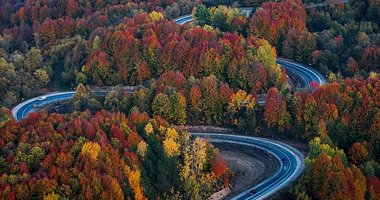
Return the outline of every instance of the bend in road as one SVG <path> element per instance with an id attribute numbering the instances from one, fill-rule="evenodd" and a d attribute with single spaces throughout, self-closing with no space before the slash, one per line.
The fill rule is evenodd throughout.
<path id="1" fill-rule="evenodd" d="M 62 100 L 71 99 L 75 92 L 73 91 L 71 92 L 65 92 L 55 93 L 47 95 L 45 95 L 46 99 L 42 101 L 41 101 L 37 99 L 43 96 L 33 98 L 19 104 L 15 107 L 12 110 L 12 114 L 17 121 L 18 119 L 18 121 L 27 116 L 28 113 L 33 112 L 35 111 L 35 107 L 37 107 Z"/>
<path id="2" fill-rule="evenodd" d="M 191 133 L 191 135 L 201 137 L 205 137 L 210 138 L 212 142 L 225 142 L 238 144 L 244 146 L 252 146 L 261 149 L 270 153 L 275 156 L 280 164 L 279 168 L 274 175 L 255 186 L 249 188 L 240 194 L 231 199 L 233 200 L 250 199 L 264 199 L 268 197 L 282 188 L 299 176 L 304 167 L 304 157 L 299 151 L 294 148 L 290 146 L 280 142 L 262 138 L 233 135 L 214 133 Z M 251 195 L 248 193 L 252 190 L 256 190 L 255 194 Z M 282 159 L 288 159 L 288 163 L 282 163 Z"/>
<path id="3" fill-rule="evenodd" d="M 266 151 L 274 156 L 280 164 L 280 167 L 275 174 L 270 177 L 259 184 L 251 187 L 232 199 L 263 199 L 268 197 L 288 184 L 300 175 L 304 167 L 304 156 L 296 149 L 280 142 L 262 138 L 233 135 L 213 133 L 191 133 L 191 135 L 210 138 L 212 142 L 224 142 L 238 144 L 244 146 L 252 146 Z M 37 104 L 42 105 L 72 98 L 74 92 L 64 92 L 60 93 L 56 93 L 44 96 L 47 98 L 43 101 L 39 101 L 37 97 L 20 104 L 13 109 L 12 113 L 16 120 L 20 120 L 25 117 L 26 117 L 29 112 L 33 112 L 33 108 L 32 105 Z M 257 192 L 253 195 L 249 195 L 249 192 L 254 189 Z M 282 163 L 282 159 L 288 159 L 288 163 Z"/>
<path id="4" fill-rule="evenodd" d="M 299 63 L 296 63 L 292 61 L 282 58 L 277 58 L 276 61 L 279 64 L 288 71 L 290 71 L 301 78 L 303 82 L 302 86 L 307 87 L 311 84 L 311 82 L 315 81 L 318 85 L 322 85 L 326 83 L 327 82 L 325 78 L 322 74 L 311 68 L 306 66 Z"/>
<path id="5" fill-rule="evenodd" d="M 244 146 L 252 146 L 266 151 L 274 156 L 280 164 L 280 167 L 276 173 L 259 184 L 251 187 L 232 199 L 263 199 L 268 197 L 288 184 L 296 178 L 302 172 L 304 165 L 304 159 L 302 154 L 294 148 L 280 142 L 262 138 L 234 135 L 211 133 L 190 133 L 193 135 L 201 137 L 210 137 L 212 142 L 225 142 L 237 144 Z M 45 95 L 46 99 L 42 101 L 38 100 L 38 97 L 31 99 L 20 104 L 13 109 L 12 113 L 16 120 L 20 120 L 28 115 L 27 114 L 34 111 L 33 105 L 43 105 L 73 98 L 74 92 L 62 92 L 60 93 L 56 93 Z M 256 194 L 252 195 L 248 195 L 252 189 L 256 190 Z M 287 163 L 281 163 L 284 158 L 289 162 Z M 99 92 L 98 95 L 103 95 L 105 92 Z"/>
<path id="6" fill-rule="evenodd" d="M 300 80 L 302 80 L 302 87 L 308 87 L 312 81 L 316 81 L 319 85 L 325 84 L 326 80 L 324 76 L 315 70 L 311 68 L 298 63 L 293 62 L 286 59 L 281 58 L 277 58 L 276 61 L 282 67 L 299 77 Z M 181 25 L 188 23 L 193 21 L 193 18 L 191 14 L 189 15 L 185 15 L 175 19 L 175 23 L 176 22 Z M 251 7 L 247 7 L 243 8 L 239 8 L 243 11 L 248 15 L 254 9 Z"/>
<path id="7" fill-rule="evenodd" d="M 210 137 L 212 142 L 228 142 L 247 146 L 253 146 L 264 150 L 274 155 L 280 164 L 280 167 L 276 173 L 269 178 L 257 185 L 252 187 L 232 199 L 263 199 L 268 197 L 288 184 L 297 177 L 302 171 L 304 166 L 303 155 L 296 149 L 280 142 L 267 139 L 252 137 L 234 135 L 220 134 L 215 133 L 211 134 L 197 133 L 190 133 L 193 135 L 204 137 Z M 71 91 L 69 92 L 63 92 L 44 95 L 46 99 L 40 102 L 37 97 L 26 101 L 18 105 L 12 110 L 12 114 L 16 120 L 20 120 L 28 115 L 28 113 L 35 111 L 35 107 L 56 102 L 63 100 L 67 100 L 72 98 L 75 92 Z M 304 83 L 303 86 L 306 87 L 313 81 L 315 81 L 319 84 L 327 83 L 323 75 L 308 67 L 285 59 L 278 58 L 276 62 L 289 71 L 300 77 Z M 187 15 L 176 19 L 176 23 L 183 24 L 193 20 L 191 15 Z M 253 189 L 257 190 L 255 194 L 251 196 L 248 192 Z M 265 104 L 265 99 L 260 99 L 259 104 Z M 289 163 L 282 163 L 283 158 L 287 159 Z M 105 94 L 103 92 L 98 94 Z"/>

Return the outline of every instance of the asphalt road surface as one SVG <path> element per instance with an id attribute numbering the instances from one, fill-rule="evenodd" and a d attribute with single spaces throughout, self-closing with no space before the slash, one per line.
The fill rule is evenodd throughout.
<path id="1" fill-rule="evenodd" d="M 278 142 L 260 138 L 223 134 L 208 134 L 194 133 L 194 135 L 203 136 L 210 136 L 213 142 L 226 142 L 241 145 L 242 149 L 246 146 L 253 146 L 259 148 L 268 152 L 275 156 L 280 164 L 279 170 L 272 176 L 257 185 L 253 185 L 232 199 L 263 199 L 268 197 L 288 184 L 299 175 L 303 168 L 303 156 L 299 151 L 291 147 Z M 50 94 L 30 99 L 16 106 L 12 111 L 12 113 L 16 120 L 20 120 L 23 118 L 27 117 L 28 113 L 36 111 L 35 109 L 41 106 L 48 104 L 70 99 L 74 96 L 74 91 L 64 92 Z M 305 86 L 309 85 L 313 80 L 320 84 L 324 84 L 325 80 L 323 76 L 314 70 L 306 66 L 283 59 L 278 59 L 277 62 L 302 78 Z M 265 103 L 265 99 L 260 99 L 259 102 L 261 105 Z M 251 195 L 249 194 L 251 190 L 255 190 L 255 194 Z M 281 159 L 286 159 L 288 163 L 283 163 Z M 102 95 L 105 93 L 103 92 L 97 95 Z"/>
<path id="2" fill-rule="evenodd" d="M 192 135 L 200 137 L 205 137 L 210 138 L 213 143 L 222 142 L 229 143 L 238 144 L 242 146 L 242 148 L 249 146 L 256 147 L 268 152 L 277 158 L 280 166 L 276 173 L 267 179 L 257 185 L 251 187 L 231 199 L 237 200 L 246 199 L 264 199 L 270 196 L 281 189 L 292 181 L 299 176 L 304 166 L 304 158 L 302 154 L 296 149 L 290 146 L 280 142 L 262 138 L 254 137 L 243 136 L 223 134 L 213 133 L 191 133 Z M 251 195 L 249 191 L 255 190 L 255 193 Z M 286 158 L 286 162 L 282 161 Z"/>
<path id="3" fill-rule="evenodd" d="M 303 169 L 304 163 L 303 155 L 296 149 L 290 146 L 277 141 L 261 138 L 235 135 L 212 133 L 191 133 L 193 136 L 206 137 L 210 138 L 212 142 L 221 142 L 241 145 L 242 148 L 249 146 L 255 147 L 263 150 L 273 155 L 277 160 L 280 166 L 277 172 L 267 179 L 257 185 L 254 185 L 236 196 L 232 199 L 263 199 L 268 197 L 288 184 L 297 177 Z M 15 107 L 12 111 L 12 113 L 16 120 L 20 120 L 25 117 L 26 117 L 29 112 L 33 112 L 34 104 L 39 106 L 72 98 L 74 92 L 63 92 L 43 96 L 43 100 L 39 97 L 34 98 L 24 102 Z M 256 190 L 255 194 L 251 195 L 249 194 L 251 190 Z M 287 159 L 285 164 L 282 159 Z"/>

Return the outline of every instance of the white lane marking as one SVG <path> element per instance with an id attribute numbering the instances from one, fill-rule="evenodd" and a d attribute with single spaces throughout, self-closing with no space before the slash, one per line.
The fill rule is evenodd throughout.
<path id="1" fill-rule="evenodd" d="M 293 65 L 293 63 L 282 62 L 284 63 L 280 64 L 280 65 L 287 66 L 285 67 L 290 68 L 296 71 L 297 71 L 297 75 L 299 75 L 303 77 L 304 77 L 304 78 L 306 85 L 309 85 L 313 80 L 318 81 L 320 80 L 314 80 L 316 79 L 312 77 L 314 77 L 313 75 L 315 74 L 311 74 L 304 70 L 306 69 L 302 68 L 298 67 L 300 66 Z M 281 63 L 281 60 L 277 60 L 280 61 L 277 63 Z M 318 79 L 318 77 L 316 78 Z"/>
<path id="2" fill-rule="evenodd" d="M 267 183 L 268 182 L 274 180 L 272 179 L 279 175 L 283 169 L 283 165 L 279 156 L 272 151 L 267 149 L 265 149 L 265 147 L 258 146 L 255 144 L 243 142 L 234 141 L 225 139 L 212 139 L 211 137 L 211 141 L 214 142 L 221 142 L 238 144 L 242 145 L 255 147 L 268 152 L 274 156 L 275 156 L 278 161 L 279 161 L 280 165 L 279 169 L 277 170 L 275 174 L 266 179 L 262 182 L 244 191 L 240 194 L 232 198 L 232 200 L 234 199 L 238 199 L 246 195 L 249 191 L 262 185 Z M 271 184 L 259 191 L 258 194 L 271 188 L 276 183 L 275 181 Z M 286 173 L 279 178 L 277 179 L 282 179 L 283 176 L 288 174 Z M 257 195 L 256 193 L 255 196 Z"/>
<path id="3" fill-rule="evenodd" d="M 212 133 L 208 134 L 200 133 L 192 133 L 192 135 L 201 135 L 205 136 L 209 135 L 213 135 L 226 138 L 230 137 L 244 139 L 253 142 L 261 142 L 266 145 L 270 145 L 268 144 L 274 145 L 280 148 L 279 152 L 280 151 L 281 153 L 281 150 L 285 150 L 290 153 L 296 158 L 297 162 L 296 170 L 295 171 L 299 170 L 299 165 L 301 161 L 298 162 L 299 159 L 297 155 L 290 150 L 288 149 L 284 146 L 266 139 L 260 138 L 256 138 L 244 136 L 231 135 Z M 17 113 L 18 109 L 30 102 L 37 101 L 38 97 L 31 99 L 19 105 L 13 110 L 17 119 Z M 53 97 L 59 95 L 72 94 L 75 92 L 64 92 L 60 93 L 54 93 L 49 95 L 45 95 L 43 96 L 49 97 Z M 282 188 L 288 181 L 294 177 L 297 173 L 293 173 L 288 179 L 277 187 L 276 187 L 274 191 L 277 191 L 277 188 Z M 283 165 L 281 161 L 278 156 L 271 151 L 267 149 L 265 149 L 266 151 L 271 152 L 271 154 L 275 156 L 280 161 L 281 169 Z M 60 99 L 58 99 L 54 99 L 50 101 L 58 100 Z M 246 194 L 247 190 L 245 192 L 241 194 Z M 66 98 L 71 98 L 69 97 L 63 97 Z M 32 104 L 27 107 L 34 105 Z M 268 194 L 272 193 L 273 192 L 269 192 Z M 294 151 L 297 149 L 293 149 Z M 288 156 L 285 154 L 284 152 L 285 156 Z M 257 144 L 256 147 L 258 147 Z"/>
<path id="4" fill-rule="evenodd" d="M 281 66 L 286 69 L 286 70 L 295 72 L 296 75 L 302 79 L 303 79 L 304 83 L 305 83 L 305 87 L 307 87 L 309 81 L 308 77 L 305 76 L 299 68 L 291 66 L 291 65 L 277 63 Z"/>
<path id="5" fill-rule="evenodd" d="M 257 142 L 259 143 L 261 142 L 266 144 L 266 145 L 270 144 L 279 147 L 280 151 L 284 150 L 292 155 L 296 160 L 296 167 L 293 172 L 293 173 L 289 175 L 289 177 L 285 179 L 286 180 L 280 183 L 275 182 L 276 187 L 272 190 L 264 194 L 262 194 L 266 196 L 263 198 L 267 197 L 282 188 L 289 183 L 296 177 L 300 174 L 301 170 L 302 170 L 301 167 L 303 167 L 303 162 L 301 162 L 300 155 L 302 156 L 302 154 L 296 149 L 280 142 L 269 140 L 264 138 L 256 137 L 252 137 L 236 135 L 232 135 L 216 133 L 191 133 L 192 135 L 213 136 L 218 136 L 227 140 L 228 140 L 228 137 L 244 139 L 247 141 Z M 250 190 L 246 190 L 235 198 L 240 198 L 245 195 Z M 290 164 L 288 168 L 287 170 L 290 170 Z M 285 153 L 284 153 L 287 157 L 289 156 Z M 282 180 L 283 176 L 279 178 Z"/>
<path id="6" fill-rule="evenodd" d="M 294 173 L 288 174 L 291 169 L 291 164 L 292 164 L 291 160 L 288 155 L 285 154 L 285 155 L 289 161 L 289 163 L 288 161 L 289 167 L 286 168 L 286 172 L 269 186 L 258 192 L 259 197 L 256 197 L 256 194 L 254 197 L 250 197 L 247 199 L 263 199 L 270 196 L 271 195 L 285 186 L 285 184 L 289 184 L 288 183 L 289 178 L 292 178 Z M 282 179 L 287 176 L 287 178 L 283 181 L 282 180 Z M 280 182 L 281 180 L 282 182 Z M 275 189 L 272 189 L 273 188 Z M 269 190 L 270 189 L 272 190 Z"/>
<path id="7" fill-rule="evenodd" d="M 19 110 L 26 105 L 33 102 L 38 102 L 38 98 L 44 96 L 47 98 L 49 97 L 53 97 L 59 95 L 72 94 L 76 93 L 73 91 L 69 91 L 71 92 L 58 92 L 45 95 L 37 96 L 39 97 L 32 98 L 19 104 L 12 109 L 12 113 L 13 117 L 17 120 L 21 120 L 16 118 Z M 21 117 L 24 117 L 25 111 L 26 110 L 24 110 Z M 31 106 L 26 107 L 28 108 Z"/>
<path id="8" fill-rule="evenodd" d="M 279 58 L 277 58 L 277 60 L 287 63 L 291 65 L 293 65 L 306 70 L 314 75 L 318 80 L 319 84 L 323 84 L 325 83 L 324 78 L 325 77 L 321 78 L 321 76 L 314 71 L 305 66 L 301 65 L 297 63 L 292 62 Z"/>

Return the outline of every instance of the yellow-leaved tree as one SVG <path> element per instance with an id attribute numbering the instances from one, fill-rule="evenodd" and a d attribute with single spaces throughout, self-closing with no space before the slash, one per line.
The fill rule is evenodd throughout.
<path id="1" fill-rule="evenodd" d="M 148 136 L 153 133 L 154 130 L 152 125 L 149 121 L 149 123 L 145 125 L 144 130 L 145 132 Z"/>
<path id="2" fill-rule="evenodd" d="M 141 140 L 137 147 L 137 152 L 141 157 L 145 157 L 148 147 L 148 144 L 142 140 L 142 142 Z"/>
<path id="3" fill-rule="evenodd" d="M 165 152 L 169 158 L 170 157 L 175 156 L 179 154 L 179 147 L 180 145 L 173 140 L 175 139 L 169 138 L 168 138 L 163 141 L 163 145 Z"/>
<path id="4" fill-rule="evenodd" d="M 143 191 L 143 190 L 140 184 L 141 174 L 140 170 L 137 169 L 132 171 L 130 167 L 126 165 L 124 171 L 125 175 L 128 177 L 128 181 L 135 194 L 135 200 L 144 200 L 148 199 L 144 196 Z"/>
<path id="5" fill-rule="evenodd" d="M 207 145 L 205 140 L 200 138 L 196 138 L 193 143 L 192 146 L 192 153 L 193 157 L 192 162 L 194 164 L 194 168 L 196 173 L 200 173 L 201 171 L 202 170 L 207 158 L 207 152 L 206 154 L 207 148 L 206 144 Z"/>
<path id="6" fill-rule="evenodd" d="M 230 100 L 228 106 L 229 111 L 236 112 L 245 107 L 247 110 L 254 109 L 256 102 L 255 98 L 251 95 L 247 94 L 244 90 L 238 90 L 238 92 L 236 94 L 232 94 L 230 98 Z"/>
<path id="7" fill-rule="evenodd" d="M 164 18 L 162 13 L 160 12 L 152 11 L 154 12 L 149 13 L 150 18 L 151 16 L 152 21 L 156 22 L 157 21 L 162 20 Z"/>
<path id="8" fill-rule="evenodd" d="M 59 200 L 59 195 L 54 193 L 55 192 L 51 193 L 43 197 L 43 200 Z"/>
<path id="9" fill-rule="evenodd" d="M 215 184 L 214 181 L 216 180 L 212 173 L 208 173 L 205 171 L 203 171 L 208 155 L 208 144 L 206 140 L 197 137 L 194 141 L 184 139 L 182 153 L 184 156 L 184 162 L 181 168 L 180 176 L 181 180 L 185 182 L 184 191 L 185 189 L 185 195 L 192 199 L 198 200 L 199 199 L 205 199 L 207 195 L 212 195 L 202 193 L 202 191 L 208 191 L 212 190 L 211 187 Z"/>
<path id="10" fill-rule="evenodd" d="M 230 97 L 228 104 L 228 109 L 227 107 L 228 112 L 231 117 L 231 124 L 236 127 L 243 130 L 248 131 L 252 131 L 256 127 L 255 114 L 255 110 L 256 110 L 258 106 L 257 107 L 256 99 L 251 95 L 242 90 L 237 90 L 239 91 L 235 94 L 233 93 Z"/>
<path id="11" fill-rule="evenodd" d="M 251 47 L 249 48 L 254 48 L 254 50 L 250 49 L 249 52 L 250 52 L 248 56 L 250 60 L 254 59 L 252 60 L 262 63 L 268 74 L 269 84 L 272 86 L 276 86 L 274 85 L 280 86 L 281 84 L 281 78 L 282 72 L 280 66 L 281 65 L 276 64 L 276 58 L 277 56 L 276 49 L 270 45 L 270 43 L 264 39 L 260 39 L 258 42 L 258 47 Z"/>
<path id="12" fill-rule="evenodd" d="M 184 163 L 181 170 L 181 179 L 184 180 L 193 175 L 199 175 L 201 171 L 202 170 L 207 158 L 207 142 L 203 139 L 197 137 L 190 145 L 188 140 L 184 146 L 182 154 L 184 155 Z"/>
<path id="13" fill-rule="evenodd" d="M 105 191 L 103 191 L 102 196 L 103 197 L 105 197 L 105 199 L 111 199 L 120 200 L 124 200 L 124 195 L 122 190 L 119 184 L 115 178 L 111 178 L 111 184 L 110 182 L 109 190 Z"/>
<path id="14" fill-rule="evenodd" d="M 180 147 L 180 145 L 178 141 L 179 135 L 177 131 L 173 128 L 169 128 L 171 127 L 167 128 L 165 135 L 165 139 L 163 142 L 163 144 L 164 150 L 168 157 L 179 155 Z"/>
<path id="15" fill-rule="evenodd" d="M 169 128 L 171 127 L 167 128 L 166 133 L 166 138 L 172 138 L 173 140 L 177 140 L 179 136 L 177 131 L 173 128 Z"/>
<path id="16" fill-rule="evenodd" d="M 97 160 L 97 157 L 101 149 L 100 145 L 98 143 L 94 142 L 86 142 L 82 147 L 81 151 L 82 155 L 89 155 L 91 159 L 96 160 Z"/>

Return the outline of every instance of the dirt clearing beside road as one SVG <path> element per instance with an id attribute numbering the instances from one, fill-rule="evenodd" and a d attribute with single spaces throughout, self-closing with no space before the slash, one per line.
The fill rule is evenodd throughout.
<path id="1" fill-rule="evenodd" d="M 229 199 L 239 193 L 261 182 L 275 173 L 279 166 L 279 164 L 275 157 L 265 151 L 259 149 L 251 146 L 245 146 L 243 149 L 240 144 L 222 143 L 216 142 L 218 143 L 212 143 L 217 147 L 218 147 L 230 170 L 234 171 L 235 177 L 232 183 L 233 188 L 232 192 L 224 199 Z"/>

